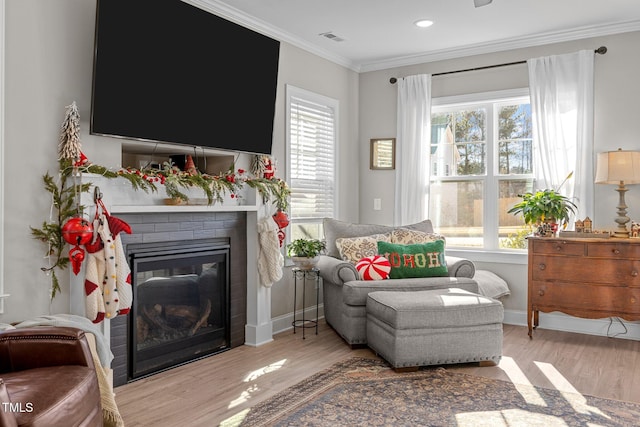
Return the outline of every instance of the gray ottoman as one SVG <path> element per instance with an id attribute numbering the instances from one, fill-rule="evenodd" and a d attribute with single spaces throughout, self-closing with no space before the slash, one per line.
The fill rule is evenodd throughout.
<path id="1" fill-rule="evenodd" d="M 420 366 L 474 362 L 485 362 L 489 365 L 495 365 L 500 361 L 502 353 L 502 325 L 504 310 L 500 301 L 456 288 L 409 292 L 392 292 L 384 291 L 368 293 L 366 306 L 367 314 L 367 345 L 395 368 L 416 368 Z"/>

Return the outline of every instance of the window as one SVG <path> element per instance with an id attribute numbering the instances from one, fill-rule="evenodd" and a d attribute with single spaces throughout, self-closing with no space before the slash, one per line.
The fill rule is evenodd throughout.
<path id="1" fill-rule="evenodd" d="M 490 249 L 523 249 L 526 241 L 523 218 L 506 213 L 519 199 L 517 195 L 533 189 L 533 149 L 531 111 L 528 95 L 501 94 L 478 94 L 461 102 L 450 99 L 434 100 L 431 119 L 432 128 L 431 143 L 431 170 L 429 196 L 429 215 L 436 229 L 447 237 L 447 245 L 451 247 L 464 247 Z"/>
<path id="2" fill-rule="evenodd" d="M 294 240 L 300 238 L 323 239 L 322 218 L 335 216 L 336 182 L 335 176 L 336 166 L 335 153 L 337 138 L 338 101 L 291 86 L 287 84 L 287 146 L 288 170 L 287 179 L 291 188 L 291 199 L 290 212 L 291 226 L 290 238 Z"/>

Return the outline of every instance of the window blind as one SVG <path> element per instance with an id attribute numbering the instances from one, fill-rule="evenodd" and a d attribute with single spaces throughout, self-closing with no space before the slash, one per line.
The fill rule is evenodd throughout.
<path id="1" fill-rule="evenodd" d="M 335 174 L 335 108 L 295 96 L 290 97 L 290 157 L 291 215 L 293 220 L 311 220 L 334 216 Z"/>

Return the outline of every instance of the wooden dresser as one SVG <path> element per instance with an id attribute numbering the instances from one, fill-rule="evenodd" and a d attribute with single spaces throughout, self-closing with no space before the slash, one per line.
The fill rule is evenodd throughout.
<path id="1" fill-rule="evenodd" d="M 556 311 L 583 318 L 595 318 L 618 317 L 629 321 L 640 320 L 640 239 L 552 238 L 529 237 L 528 242 L 528 308 L 527 319 L 529 336 L 532 337 L 533 329 L 539 325 L 539 312 L 549 312 Z"/>

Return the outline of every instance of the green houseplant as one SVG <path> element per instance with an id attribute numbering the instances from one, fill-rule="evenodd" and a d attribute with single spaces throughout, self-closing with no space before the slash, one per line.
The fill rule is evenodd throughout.
<path id="1" fill-rule="evenodd" d="M 523 199 L 507 212 L 516 215 L 521 214 L 526 224 L 539 225 L 546 222 L 560 226 L 566 227 L 571 215 L 576 215 L 577 207 L 570 199 L 554 190 L 550 189 L 546 189 L 533 192 L 528 192 L 519 196 Z"/>
<path id="2" fill-rule="evenodd" d="M 298 268 L 307 270 L 312 268 L 316 265 L 319 255 L 325 250 L 326 246 L 325 242 L 317 239 L 296 239 L 287 245 L 287 253 L 294 263 Z"/>

